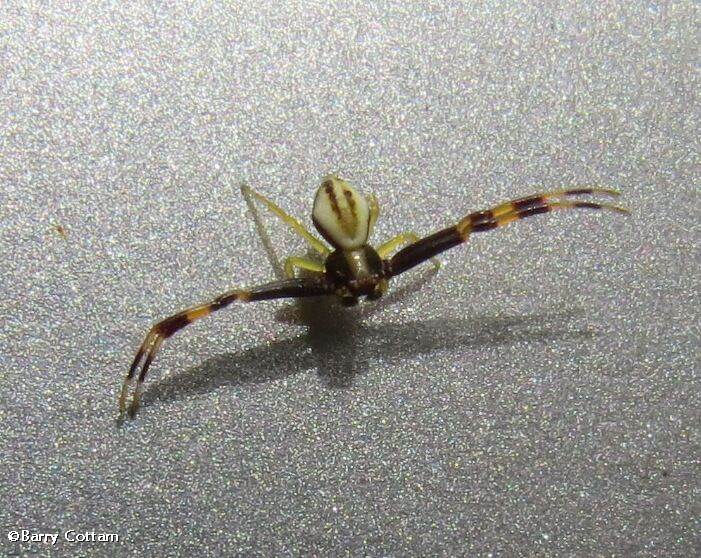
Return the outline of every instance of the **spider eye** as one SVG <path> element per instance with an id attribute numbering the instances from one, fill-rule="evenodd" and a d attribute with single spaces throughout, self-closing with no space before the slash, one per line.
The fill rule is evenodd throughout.
<path id="1" fill-rule="evenodd" d="M 387 289 L 388 285 L 386 280 L 381 280 L 376 283 L 371 293 L 366 297 L 371 300 L 375 300 L 381 298 L 385 293 Z"/>
<path id="2" fill-rule="evenodd" d="M 353 249 L 361 247 L 366 243 L 369 235 L 370 221 L 370 212 L 367 200 L 345 181 L 335 176 L 330 176 L 325 179 L 316 194 L 312 215 L 315 226 L 325 239 L 334 246 L 343 249 Z"/>

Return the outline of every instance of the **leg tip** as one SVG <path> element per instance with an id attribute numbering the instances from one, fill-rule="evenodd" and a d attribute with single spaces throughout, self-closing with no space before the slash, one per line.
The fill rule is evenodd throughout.
<path id="1" fill-rule="evenodd" d="M 592 188 L 592 192 L 595 193 L 612 196 L 613 197 L 619 197 L 621 194 L 621 192 L 617 190 L 609 188 L 603 188 L 600 187 L 596 188 Z"/>
<path id="2" fill-rule="evenodd" d="M 130 383 L 128 378 L 123 384 L 120 393 L 118 400 L 118 404 L 120 416 L 125 414 L 126 408 L 126 402 L 128 390 Z"/>
<path id="3" fill-rule="evenodd" d="M 609 204 L 600 204 L 603 209 L 605 209 L 616 212 L 617 213 L 625 215 L 629 215 L 632 213 L 629 209 Z"/>

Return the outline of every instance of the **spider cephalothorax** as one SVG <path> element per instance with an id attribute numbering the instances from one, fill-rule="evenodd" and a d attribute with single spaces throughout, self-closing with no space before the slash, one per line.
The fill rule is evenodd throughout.
<path id="1" fill-rule="evenodd" d="M 152 361 L 164 340 L 187 325 L 235 302 L 250 302 L 269 299 L 335 295 L 345 305 L 355 305 L 361 296 L 376 300 L 386 292 L 391 278 L 429 259 L 437 266 L 436 255 L 468 240 L 471 234 L 490 230 L 523 218 L 560 209 L 606 209 L 627 214 L 625 209 L 610 204 L 569 199 L 574 196 L 593 194 L 617 196 L 617 191 L 600 188 L 583 188 L 551 191 L 503 203 L 490 209 L 469 214 L 455 224 L 423 238 L 412 232 L 402 233 L 375 248 L 367 244 L 380 211 L 375 196 L 362 196 L 347 182 L 335 176 L 329 176 L 324 179 L 315 196 L 312 214 L 313 223 L 323 238 L 332 246 L 333 251 L 312 234 L 300 223 L 267 198 L 247 187 L 242 187 L 244 194 L 254 196 L 303 237 L 320 256 L 323 262 L 297 257 L 287 257 L 284 267 L 287 279 L 245 289 L 234 289 L 207 303 L 184 310 L 154 325 L 140 346 L 123 384 L 119 402 L 121 414 L 125 412 L 128 392 L 137 370 L 142 365 L 128 413 L 132 416 L 137 412 L 143 382 Z M 305 269 L 310 275 L 303 278 L 296 276 L 295 269 Z M 402 249 L 391 255 L 402 244 Z"/>
<path id="2" fill-rule="evenodd" d="M 366 296 L 372 299 L 376 299 L 383 295 L 388 285 L 383 261 L 375 249 L 367 244 L 360 247 L 346 250 L 338 248 L 325 259 L 325 275 L 329 283 L 333 285 L 335 294 L 340 297 L 345 305 L 355 305 L 359 296 Z"/>

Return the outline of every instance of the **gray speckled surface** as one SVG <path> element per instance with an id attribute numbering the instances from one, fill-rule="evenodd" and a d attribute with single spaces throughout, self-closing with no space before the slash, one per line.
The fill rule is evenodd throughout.
<path id="1" fill-rule="evenodd" d="M 319 555 L 416 556 L 690 556 L 699 550 L 699 98 L 698 3 L 688 2 L 580 2 L 439 4 L 290 2 L 133 4 L 8 2 L 0 6 L 0 288 L 0 418 L 0 555 L 119 556 Z M 334 170 L 379 197 L 383 209 L 376 240 L 408 228 L 426 234 L 474 210 L 545 188 L 597 184 L 620 188 L 633 217 L 579 212 L 542 216 L 475 238 L 445 255 L 440 273 L 419 269 L 397 279 L 389 299 L 351 311 L 323 303 L 272 302 L 241 306 L 199 323 L 169 340 L 151 370 L 140 415 L 120 428 L 115 425 L 117 392 L 137 345 L 153 321 L 230 288 L 268 280 L 274 275 L 238 187 L 249 183 L 307 222 L 319 177 Z M 280 254 L 305 251 L 304 243 L 260 213 Z M 119 533 L 120 542 L 73 544 L 61 539 L 67 530 Z M 15 529 L 61 534 L 56 544 L 7 542 Z"/>

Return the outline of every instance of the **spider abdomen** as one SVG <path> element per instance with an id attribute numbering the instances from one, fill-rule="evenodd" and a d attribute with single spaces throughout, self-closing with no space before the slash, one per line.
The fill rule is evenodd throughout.
<path id="1" fill-rule="evenodd" d="M 317 192 L 314 202 L 312 216 L 315 227 L 330 244 L 339 249 L 350 250 L 358 249 L 365 245 L 369 237 L 371 225 L 371 215 L 368 200 L 345 181 L 335 176 L 329 176 L 323 182 Z"/>

